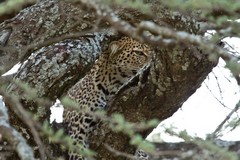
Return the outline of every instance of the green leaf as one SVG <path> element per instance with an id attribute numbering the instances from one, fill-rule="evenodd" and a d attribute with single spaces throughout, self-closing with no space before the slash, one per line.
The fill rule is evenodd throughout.
<path id="1" fill-rule="evenodd" d="M 240 65 L 237 60 L 238 59 L 233 59 L 235 58 L 231 59 L 231 60 L 226 62 L 226 67 L 229 68 L 233 75 L 236 76 L 240 74 Z"/>
<path id="2" fill-rule="evenodd" d="M 138 135 L 133 136 L 130 142 L 132 145 L 138 145 L 143 142 L 143 139 L 141 135 L 137 134 Z"/>

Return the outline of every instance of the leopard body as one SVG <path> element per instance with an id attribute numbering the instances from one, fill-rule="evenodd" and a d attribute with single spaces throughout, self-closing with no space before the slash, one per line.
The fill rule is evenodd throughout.
<path id="1" fill-rule="evenodd" d="M 100 57 L 96 62 L 90 72 L 78 82 L 68 91 L 68 95 L 70 98 L 78 103 L 80 111 L 73 111 L 74 110 L 65 109 L 64 114 L 64 123 L 67 124 L 67 130 L 68 134 L 71 138 L 75 140 L 75 144 L 81 144 L 84 148 L 88 148 L 88 138 L 91 133 L 94 129 L 99 120 L 88 114 L 81 111 L 86 109 L 92 112 L 103 109 L 105 108 L 109 100 L 127 83 L 144 67 L 148 64 L 152 50 L 145 44 L 139 43 L 139 42 L 128 37 L 124 37 L 119 40 L 111 43 L 108 48 Z M 73 152 L 69 152 L 68 160 L 87 160 L 83 156 Z"/>

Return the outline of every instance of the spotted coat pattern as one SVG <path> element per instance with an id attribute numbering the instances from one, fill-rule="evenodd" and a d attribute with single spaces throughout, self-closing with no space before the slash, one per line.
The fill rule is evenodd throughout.
<path id="1" fill-rule="evenodd" d="M 91 133 L 95 127 L 97 123 L 97 119 L 90 115 L 85 112 L 80 112 L 86 110 L 93 112 L 100 109 L 104 109 L 107 103 L 119 90 L 123 86 L 131 79 L 135 76 L 138 71 L 148 64 L 151 54 L 151 50 L 149 46 L 142 44 L 137 41 L 127 37 L 124 37 L 119 40 L 111 43 L 106 51 L 102 54 L 88 74 L 72 87 L 68 92 L 68 96 L 79 104 L 80 111 L 76 111 L 65 109 L 64 114 L 64 123 L 67 124 L 67 131 L 69 136 L 74 139 L 74 143 L 82 145 L 83 149 L 88 147 L 88 137 Z M 73 152 L 69 152 L 68 160 L 87 160 L 83 156 Z"/>

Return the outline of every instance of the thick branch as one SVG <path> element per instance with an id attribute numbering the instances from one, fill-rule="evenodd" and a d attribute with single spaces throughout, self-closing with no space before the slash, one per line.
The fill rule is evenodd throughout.
<path id="1" fill-rule="evenodd" d="M 29 57 L 33 50 L 39 49 L 39 44 L 41 47 L 41 43 L 45 42 L 54 37 L 57 37 L 64 34 L 77 32 L 78 31 L 82 31 L 91 28 L 90 23 L 85 23 L 84 18 L 88 18 L 88 22 L 94 23 L 94 15 L 92 15 L 90 11 L 85 11 L 78 8 L 82 8 L 78 4 L 72 5 L 62 1 L 52 0 L 48 1 L 42 1 L 20 12 L 18 15 L 11 19 L 6 21 L 0 25 L 0 76 L 14 65 L 20 61 L 22 61 Z"/>
<path id="2" fill-rule="evenodd" d="M 122 113 L 128 121 L 135 122 L 156 118 L 162 120 L 170 116 L 179 109 L 189 96 L 193 94 L 200 85 L 215 64 L 209 62 L 207 56 L 197 47 L 191 44 L 177 45 L 171 48 L 166 48 L 159 44 L 155 47 L 157 52 L 153 55 L 152 63 L 149 71 L 145 73 L 141 81 L 146 83 L 142 88 L 133 83 L 133 87 L 124 89 L 115 99 L 107 109 L 110 114 L 115 112 Z M 39 97 L 47 97 L 51 100 L 64 94 L 68 88 L 72 85 L 86 73 L 102 49 L 117 37 L 108 38 L 110 34 L 101 32 L 87 35 L 76 40 L 67 40 L 44 48 L 35 52 L 17 74 L 16 78 L 25 82 L 37 89 Z M 26 46 L 30 44 L 36 44 L 65 33 L 74 33 L 85 29 L 92 28 L 88 24 L 97 22 L 97 14 L 93 11 L 89 12 L 84 5 L 80 4 L 72 5 L 65 2 L 51 1 L 44 1 L 29 8 L 10 21 L 2 25 L 2 29 L 11 28 L 11 34 L 7 42 L 4 46 L 9 47 L 16 45 L 19 51 L 17 52 L 3 52 L 4 61 L 0 61 L 0 65 L 7 65 L 6 61 L 10 64 L 7 68 L 15 63 L 28 57 L 31 52 L 26 53 Z M 91 144 L 92 148 L 99 153 L 99 159 L 119 159 L 110 153 L 103 144 L 105 143 L 111 146 L 115 149 L 128 153 L 134 153 L 135 149 L 129 145 L 129 138 L 125 135 L 115 133 L 104 125 L 100 128 L 105 132 L 99 132 L 92 137 Z M 184 23 L 182 19 L 174 19 L 174 16 L 172 20 L 168 19 L 169 23 L 181 24 L 181 29 L 186 29 L 186 31 L 197 33 L 198 28 L 193 19 L 190 23 Z M 36 104 L 24 103 L 25 107 L 36 113 L 39 109 Z M 145 18 L 136 14 L 131 19 L 132 25 L 146 19 Z M 22 94 L 15 84 L 11 84 L 9 91 L 17 91 L 18 94 Z M 24 124 L 19 122 L 13 114 L 12 123 L 18 126 L 24 126 Z M 121 13 L 133 13 L 127 9 L 121 9 Z M 147 130 L 141 134 L 145 137 L 151 130 Z M 71 10 L 68 12 L 62 12 L 62 10 Z M 162 13 L 156 9 L 156 14 Z M 27 11 L 34 10 L 34 14 Z M 67 29 L 66 26 L 74 26 Z M 75 26 L 81 25 L 80 29 Z M 42 119 L 47 118 L 44 114 Z M 36 21 L 29 21 L 32 19 L 36 19 Z M 13 23 L 18 21 L 22 23 Z M 80 16 L 81 19 L 75 18 Z M 158 19 L 156 22 L 162 21 Z M 46 27 L 50 22 L 50 26 Z"/>

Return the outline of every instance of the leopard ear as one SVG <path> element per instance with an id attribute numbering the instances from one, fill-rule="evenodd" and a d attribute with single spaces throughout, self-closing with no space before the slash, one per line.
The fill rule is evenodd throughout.
<path id="1" fill-rule="evenodd" d="M 113 55 L 119 50 L 120 46 L 118 42 L 117 41 L 113 41 L 112 43 L 111 41 L 109 48 L 111 56 L 112 55 Z"/>
<path id="2" fill-rule="evenodd" d="M 112 43 L 111 41 L 109 48 L 111 56 L 112 55 L 113 55 L 118 51 L 123 50 L 121 49 L 125 46 L 117 41 L 113 41 Z"/>

